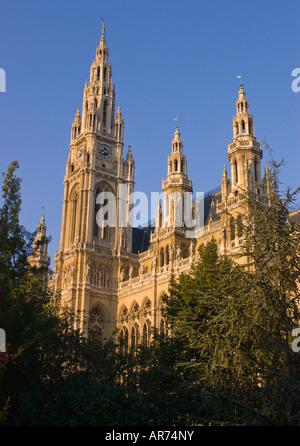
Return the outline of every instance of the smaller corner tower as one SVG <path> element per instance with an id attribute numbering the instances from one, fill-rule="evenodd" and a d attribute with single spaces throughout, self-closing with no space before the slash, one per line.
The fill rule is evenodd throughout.
<path id="1" fill-rule="evenodd" d="M 254 123 L 254 119 L 249 110 L 249 104 L 242 82 L 240 82 L 240 86 L 236 103 L 236 114 L 233 118 L 233 138 L 231 143 L 228 143 L 228 159 L 230 163 L 231 171 L 231 182 L 228 176 L 225 165 L 221 183 L 222 199 L 217 208 L 217 212 L 221 218 L 222 227 L 221 250 L 225 251 L 238 247 L 241 241 L 241 224 L 242 214 L 247 212 L 248 206 L 246 198 L 249 194 L 259 199 L 261 195 L 265 193 L 265 185 L 261 177 L 261 160 L 263 155 L 261 143 L 256 141 Z"/>
<path id="2" fill-rule="evenodd" d="M 48 245 L 48 239 L 46 235 L 46 231 L 47 227 L 46 228 L 44 213 L 43 214 L 37 229 L 37 233 L 34 239 L 33 245 L 33 249 L 31 254 L 28 258 L 28 262 L 30 265 L 32 267 L 45 269 L 45 271 L 48 271 L 50 264 L 50 258 L 47 251 Z"/>
<path id="3" fill-rule="evenodd" d="M 244 88 L 241 81 L 236 104 L 236 114 L 233 118 L 233 142 L 228 144 L 228 157 L 231 167 L 231 191 L 234 195 L 240 192 L 247 193 L 255 193 L 260 194 L 262 185 L 261 174 L 261 165 L 262 153 L 261 142 L 256 142 L 254 123 L 254 119 L 249 110 L 249 103 L 246 97 Z"/>
<path id="4" fill-rule="evenodd" d="M 171 153 L 168 157 L 168 168 L 167 179 L 162 181 L 162 191 L 164 194 L 164 222 L 171 227 L 184 227 L 184 200 L 193 192 L 192 181 L 187 175 L 187 163 L 186 156 L 183 152 L 183 142 L 180 134 L 178 125 L 177 124 L 172 143 L 172 149 Z"/>

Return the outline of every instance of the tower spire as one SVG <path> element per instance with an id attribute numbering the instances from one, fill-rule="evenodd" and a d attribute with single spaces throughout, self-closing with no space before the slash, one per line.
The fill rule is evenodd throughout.
<path id="1" fill-rule="evenodd" d="M 240 80 L 240 89 L 243 88 L 242 77 L 241 75 L 237 75 L 239 76 L 235 76 Z"/>
<path id="2" fill-rule="evenodd" d="M 43 211 L 41 219 L 37 229 L 37 233 L 34 239 L 32 252 L 28 259 L 29 264 L 33 267 L 39 268 L 43 268 L 48 269 L 50 264 L 50 258 L 47 252 L 48 243 L 48 239 L 46 235 L 46 228 L 44 212 L 44 207 L 42 207 Z"/>
<path id="3" fill-rule="evenodd" d="M 106 24 L 105 26 L 103 18 L 101 18 L 102 22 L 102 30 L 101 41 L 104 41 L 105 44 L 105 36 Z"/>
<path id="4" fill-rule="evenodd" d="M 236 101 L 236 114 L 233 118 L 233 142 L 228 144 L 228 158 L 231 164 L 232 193 L 237 189 L 247 190 L 257 189 L 261 182 L 260 163 L 262 156 L 262 151 L 260 145 L 256 140 L 255 135 L 254 122 L 254 118 L 249 112 L 249 103 L 241 80 L 241 76 L 237 76 L 240 80 L 240 87 L 238 93 L 238 97 Z"/>

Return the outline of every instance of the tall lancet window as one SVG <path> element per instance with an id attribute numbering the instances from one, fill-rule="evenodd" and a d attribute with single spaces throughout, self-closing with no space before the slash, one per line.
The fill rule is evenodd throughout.
<path id="1" fill-rule="evenodd" d="M 232 241 L 235 240 L 235 222 L 233 218 L 231 218 L 230 223 L 230 238 Z"/>
<path id="2" fill-rule="evenodd" d="M 254 163 L 254 179 L 256 183 L 258 180 L 258 161 L 256 157 L 255 156 Z"/>
<path id="3" fill-rule="evenodd" d="M 135 323 L 131 330 L 131 349 L 134 354 L 135 354 L 138 346 L 140 334 L 139 329 L 139 327 L 137 323 Z"/>
<path id="4" fill-rule="evenodd" d="M 234 171 L 235 179 L 235 183 L 238 183 L 238 168 L 237 161 L 235 158 L 234 163 Z"/>
<path id="5" fill-rule="evenodd" d="M 77 191 L 74 195 L 72 200 L 71 201 L 71 215 L 70 234 L 70 240 L 72 244 L 75 240 L 76 225 L 77 215 L 78 197 Z"/>
<path id="6" fill-rule="evenodd" d="M 163 267 L 164 265 L 164 249 L 162 246 L 160 253 L 160 266 Z"/>
<path id="7" fill-rule="evenodd" d="M 109 219 L 108 218 L 108 211 L 104 213 L 103 220 L 101 223 L 98 216 L 98 222 L 97 219 L 97 215 L 100 208 L 107 206 L 108 202 L 108 198 L 104 200 L 103 204 L 98 204 L 97 202 L 97 198 L 101 191 L 100 189 L 97 189 L 95 196 L 94 218 L 94 225 L 93 234 L 97 239 L 108 240 L 109 240 L 108 224 L 105 225 L 105 220 Z"/>
<path id="8" fill-rule="evenodd" d="M 103 125 L 104 129 L 106 127 L 107 115 L 107 100 L 105 100 L 103 106 Z"/>
<path id="9" fill-rule="evenodd" d="M 148 318 L 144 324 L 143 329 L 143 344 L 145 347 L 149 347 L 150 343 L 151 328 L 151 324 Z"/>
<path id="10" fill-rule="evenodd" d="M 108 226 L 104 223 L 108 218 L 108 210 L 104 215 L 104 219 L 102 223 L 101 231 L 100 236 L 101 238 L 107 240 L 108 238 Z M 108 200 L 106 199 L 105 198 L 103 206 L 107 206 L 108 204 Z"/>
<path id="11" fill-rule="evenodd" d="M 98 237 L 99 231 L 99 230 L 96 218 L 97 218 L 97 214 L 100 208 L 100 205 L 96 203 L 97 197 L 99 195 L 100 191 L 98 188 L 95 195 L 95 202 L 94 219 L 94 228 L 93 233 L 95 237 Z"/>

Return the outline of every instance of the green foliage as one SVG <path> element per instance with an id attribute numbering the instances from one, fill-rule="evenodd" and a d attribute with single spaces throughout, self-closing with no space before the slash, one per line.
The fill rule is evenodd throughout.
<path id="1" fill-rule="evenodd" d="M 3 205 L 0 211 L 0 327 L 6 330 L 9 357 L 0 358 L 0 423 L 10 425 L 47 425 L 72 426 L 87 425 L 126 426 L 249 425 L 300 424 L 300 355 L 290 349 L 292 328 L 299 326 L 299 226 L 290 223 L 286 217 L 294 195 L 289 191 L 282 199 L 279 194 L 277 165 L 270 174 L 270 188 L 267 202 L 245 195 L 249 212 L 243 216 L 242 229 L 244 241 L 241 252 L 234 256 L 220 256 L 215 240 L 199 248 L 199 260 L 189 272 L 171 280 L 168 294 L 164 298 L 164 315 L 170 328 L 169 337 L 161 337 L 155 332 L 150 346 L 139 346 L 137 350 L 126 355 L 121 353 L 113 338 L 104 343 L 95 338 L 86 338 L 72 328 L 72 313 L 58 305 L 59 297 L 45 287 L 44 271 L 30 268 L 27 262 L 33 238 L 18 222 L 21 206 L 20 179 L 14 174 L 19 165 L 14 161 L 4 176 Z"/>
<path id="2" fill-rule="evenodd" d="M 289 192 L 281 199 L 278 188 L 278 166 L 274 165 L 271 175 L 269 195 L 266 202 L 246 195 L 249 212 L 243 216 L 243 231 L 244 241 L 239 255 L 228 257 L 219 255 L 214 239 L 205 247 L 201 246 L 199 252 L 200 260 L 188 274 L 184 274 L 170 283 L 169 295 L 165 297 L 166 315 L 174 333 L 194 357 L 189 361 L 181 361 L 181 367 L 193 374 L 194 383 L 212 402 L 217 394 L 217 403 L 226 402 L 226 406 L 212 414 L 210 421 L 214 423 L 251 424 L 289 424 L 298 423 L 300 390 L 299 355 L 291 351 L 291 333 L 293 328 L 299 326 L 299 249 L 300 235 L 299 226 L 291 224 L 288 219 L 288 207 L 294 195 Z"/>

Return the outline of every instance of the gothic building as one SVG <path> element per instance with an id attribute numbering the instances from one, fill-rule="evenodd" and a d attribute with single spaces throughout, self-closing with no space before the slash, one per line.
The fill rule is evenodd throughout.
<path id="1" fill-rule="evenodd" d="M 50 264 L 50 258 L 47 251 L 48 245 L 48 239 L 46 233 L 47 227 L 46 227 L 44 214 L 43 214 L 39 223 L 35 237 L 33 243 L 33 248 L 31 254 L 28 258 L 28 262 L 30 265 L 32 267 L 45 270 L 44 271 L 45 285 L 47 285 L 48 279 L 48 272 Z"/>
<path id="2" fill-rule="evenodd" d="M 143 229 L 133 228 L 130 219 L 132 205 L 128 199 L 134 188 L 135 162 L 130 148 L 124 154 L 124 123 L 120 106 L 115 110 L 115 89 L 105 36 L 105 27 L 103 27 L 101 39 L 91 66 L 89 82 L 84 87 L 82 109 L 78 108 L 71 130 L 70 148 L 65 173 L 60 248 L 56 253 L 52 286 L 60 290 L 62 300 L 70 305 L 77 317 L 75 326 L 87 334 L 92 330 L 100 331 L 103 338 L 108 338 L 117 328 L 126 348 L 133 347 L 140 342 L 148 344 L 153 326 L 164 333 L 165 327 L 161 312 L 161 295 L 167 291 L 170 277 L 188 270 L 197 257 L 197 247 L 214 237 L 221 253 L 238 249 L 241 235 L 239 229 L 238 216 L 244 206 L 240 192 L 247 190 L 259 195 L 266 195 L 268 191 L 268 169 L 261 175 L 262 144 L 256 140 L 253 116 L 249 112 L 249 104 L 241 83 L 236 104 L 236 114 L 233 120 L 233 140 L 228 145 L 228 157 L 231 167 L 231 182 L 225 167 L 220 177 L 222 186 L 205 195 L 202 201 L 203 221 L 200 231 L 188 232 L 187 225 L 178 224 L 183 207 L 175 206 L 178 199 L 182 204 L 193 191 L 192 181 L 188 176 L 187 158 L 183 150 L 183 142 L 177 126 L 171 145 L 171 152 L 167 161 L 167 178 L 162 181 L 163 203 L 159 202 L 155 226 Z M 109 225 L 104 223 L 108 216 L 105 209 L 110 194 L 115 197 L 115 208 Z M 197 204 L 194 200 L 192 207 L 194 218 Z M 100 196 L 108 197 L 101 201 Z"/>

